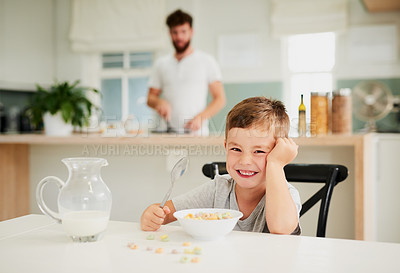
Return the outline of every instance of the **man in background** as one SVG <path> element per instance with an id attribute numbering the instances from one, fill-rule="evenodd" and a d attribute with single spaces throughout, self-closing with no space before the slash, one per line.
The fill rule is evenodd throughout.
<path id="1" fill-rule="evenodd" d="M 165 120 L 168 128 L 180 132 L 188 130 L 192 133 L 198 135 L 208 135 L 209 131 L 208 126 L 208 120 L 217 113 L 224 107 L 226 101 L 223 86 L 221 82 L 221 72 L 215 60 L 212 56 L 193 48 L 190 43 L 193 35 L 192 23 L 193 19 L 190 15 L 180 10 L 176 10 L 167 17 L 166 23 L 169 27 L 169 31 L 173 45 L 175 49 L 175 53 L 164 56 L 157 60 L 150 78 L 149 89 L 147 104 L 152 108 Z M 211 102 L 207 105 L 207 99 L 208 89 L 212 98 Z"/>

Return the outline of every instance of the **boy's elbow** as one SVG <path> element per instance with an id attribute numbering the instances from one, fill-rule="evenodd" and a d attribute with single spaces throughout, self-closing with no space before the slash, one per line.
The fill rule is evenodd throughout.
<path id="1" fill-rule="evenodd" d="M 273 234 L 288 235 L 292 234 L 296 231 L 299 224 L 297 223 L 290 224 L 286 223 L 281 223 L 283 224 L 276 224 L 271 226 L 268 226 L 270 233 Z"/>
<path id="2" fill-rule="evenodd" d="M 289 235 L 293 232 L 292 231 L 288 232 L 290 231 L 283 229 L 271 229 L 270 232 L 272 234 L 285 235 Z"/>

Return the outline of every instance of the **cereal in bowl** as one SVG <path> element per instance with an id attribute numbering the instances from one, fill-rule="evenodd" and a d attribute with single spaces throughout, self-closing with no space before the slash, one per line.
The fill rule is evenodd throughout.
<path id="1" fill-rule="evenodd" d="M 221 212 L 209 213 L 204 212 L 200 212 L 193 215 L 192 213 L 188 213 L 184 218 L 186 219 L 203 220 L 215 220 L 230 219 L 232 218 L 229 212 L 219 213 Z"/>

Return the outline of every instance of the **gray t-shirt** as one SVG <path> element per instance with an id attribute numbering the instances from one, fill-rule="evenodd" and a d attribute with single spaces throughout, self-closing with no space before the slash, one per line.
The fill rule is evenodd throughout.
<path id="1" fill-rule="evenodd" d="M 239 210 L 234 189 L 236 182 L 228 175 L 216 175 L 213 181 L 210 181 L 186 193 L 173 198 L 172 201 L 176 210 L 180 210 L 194 208 L 221 208 L 226 209 Z M 265 218 L 265 194 L 253 211 L 250 216 L 243 220 L 239 220 L 234 230 L 260 232 L 269 232 Z M 296 188 L 294 188 L 291 184 L 287 183 L 289 191 L 297 208 L 298 216 L 301 209 L 301 204 L 299 194 Z M 301 233 L 301 229 L 299 225 L 292 233 L 298 235 Z"/>

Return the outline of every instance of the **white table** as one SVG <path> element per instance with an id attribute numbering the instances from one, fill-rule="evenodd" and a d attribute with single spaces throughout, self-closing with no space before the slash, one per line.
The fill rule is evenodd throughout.
<path id="1" fill-rule="evenodd" d="M 138 223 L 119 222 L 111 221 L 104 236 L 99 242 L 89 243 L 73 243 L 60 226 L 44 215 L 29 215 L 6 221 L 0 222 L 0 273 L 23 272 L 35 273 L 90 272 L 195 272 L 209 273 L 214 272 L 320 272 L 361 272 L 365 273 L 392 272 L 400 272 L 400 244 L 331 239 L 297 236 L 288 236 L 241 232 L 233 232 L 218 241 L 195 241 L 178 226 L 165 225 L 157 232 L 142 232 Z M 192 242 L 191 249 L 197 246 L 202 248 L 202 255 L 184 254 L 182 243 L 187 241 Z M 200 257 L 200 263 L 180 263 L 181 256 Z M 135 242 L 140 248 L 133 250 L 127 247 L 127 242 Z M 162 242 L 159 237 L 164 234 L 168 234 L 170 242 Z M 158 247 L 164 248 L 164 253 L 156 254 L 154 250 Z M 150 234 L 155 234 L 155 240 L 145 239 Z M 181 254 L 171 254 L 172 249 L 180 250 Z M 153 252 L 145 249 L 149 246 L 154 248 Z"/>

